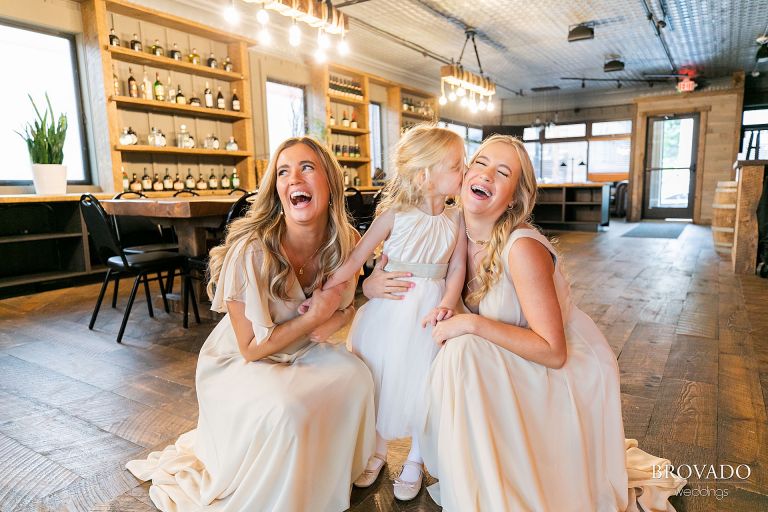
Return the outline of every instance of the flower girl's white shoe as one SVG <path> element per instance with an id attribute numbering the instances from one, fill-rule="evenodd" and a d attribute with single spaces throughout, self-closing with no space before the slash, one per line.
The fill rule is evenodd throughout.
<path id="1" fill-rule="evenodd" d="M 394 496 L 399 500 L 406 501 L 411 500 L 417 496 L 421 488 L 424 474 L 423 471 L 423 464 L 413 461 L 407 460 L 403 466 L 403 469 L 409 465 L 417 467 L 419 475 L 416 481 L 408 481 L 402 480 L 399 475 L 394 481 Z M 401 476 L 403 472 L 401 468 Z"/>
<path id="2" fill-rule="evenodd" d="M 371 456 L 364 471 L 354 482 L 354 486 L 361 488 L 365 488 L 370 486 L 375 482 L 386 462 L 385 456 L 376 453 Z M 377 460 L 382 463 L 375 469 L 370 469 L 370 465 Z"/>

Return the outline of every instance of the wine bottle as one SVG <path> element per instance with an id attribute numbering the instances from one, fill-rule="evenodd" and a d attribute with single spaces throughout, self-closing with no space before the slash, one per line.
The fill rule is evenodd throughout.
<path id="1" fill-rule="evenodd" d="M 211 172 L 208 181 L 209 188 L 213 190 L 218 189 L 219 183 L 218 185 L 218 180 L 217 176 L 216 176 L 213 168 L 212 167 Z"/>
<path id="2" fill-rule="evenodd" d="M 351 128 L 358 128 L 358 123 L 356 117 L 356 113 L 357 112 L 353 111 L 351 116 L 350 125 Z"/>
<path id="3" fill-rule="evenodd" d="M 196 183 L 196 188 L 199 190 L 205 190 L 208 188 L 208 184 L 204 178 L 203 177 L 202 173 L 200 173 L 198 179 Z"/>
<path id="4" fill-rule="evenodd" d="M 233 93 L 231 103 L 231 107 L 233 111 L 237 111 L 239 112 L 241 108 L 240 105 L 240 101 L 236 93 L 236 89 L 233 89 Z"/>
<path id="5" fill-rule="evenodd" d="M 229 177 L 226 173 L 226 171 L 225 171 L 221 178 L 221 188 L 224 189 L 229 189 L 231 186 L 231 182 Z"/>
<path id="6" fill-rule="evenodd" d="M 227 56 L 224 61 L 223 67 L 225 71 L 231 72 L 233 69 L 233 65 L 229 56 Z"/>
<path id="7" fill-rule="evenodd" d="M 185 179 L 185 188 L 190 189 L 194 189 L 196 185 L 196 180 L 195 182 L 194 178 L 191 173 L 191 169 L 192 168 L 188 169 L 188 174 L 186 178 Z"/>
<path id="8" fill-rule="evenodd" d="M 153 85 L 154 98 L 159 101 L 165 101 L 165 89 L 162 83 L 159 78 L 159 73 L 156 73 L 156 79 Z"/>
<path id="9" fill-rule="evenodd" d="M 172 179 L 169 174 L 168 169 L 169 168 L 166 168 L 164 177 L 163 178 L 163 189 L 166 190 L 172 190 L 173 188 L 173 183 Z"/>
<path id="10" fill-rule="evenodd" d="M 193 64 L 198 65 L 200 64 L 200 57 L 195 48 L 194 47 L 188 56 L 188 58 L 189 62 Z"/>
<path id="11" fill-rule="evenodd" d="M 218 68 L 218 63 L 215 57 L 213 52 L 211 52 L 207 60 L 207 66 L 210 68 Z"/>
<path id="12" fill-rule="evenodd" d="M 134 173 L 132 176 L 132 180 L 130 184 L 130 190 L 134 192 L 141 192 L 142 190 L 142 185 L 140 181 L 138 179 L 136 174 Z"/>
<path id="13" fill-rule="evenodd" d="M 114 27 L 110 29 L 109 38 L 109 45 L 112 46 L 120 46 L 120 40 L 118 36 L 116 35 Z"/>
<path id="14" fill-rule="evenodd" d="M 204 103 L 205 107 L 209 108 L 213 108 L 214 105 L 212 92 L 209 86 L 209 82 L 206 82 L 206 86 L 204 92 Z"/>
<path id="15" fill-rule="evenodd" d="M 346 110 L 343 111 L 343 116 L 341 122 L 342 126 L 347 127 L 349 127 L 350 123 L 349 119 L 347 117 Z"/>
<path id="16" fill-rule="evenodd" d="M 224 97 L 221 90 L 221 87 L 219 87 L 217 96 L 216 101 L 217 108 L 223 110 L 226 108 L 225 101 Z"/>
<path id="17" fill-rule="evenodd" d="M 238 175 L 237 174 L 237 170 L 233 168 L 231 179 L 231 189 L 235 189 L 240 187 L 240 179 Z"/>
<path id="18" fill-rule="evenodd" d="M 121 95 L 119 78 L 118 77 L 115 71 L 115 68 L 113 64 L 112 68 L 113 72 L 113 82 L 114 94 L 115 96 L 119 96 Z"/>
<path id="19" fill-rule="evenodd" d="M 176 175 L 175 179 L 173 183 L 173 189 L 178 191 L 179 190 L 183 190 L 185 187 L 183 182 L 181 181 L 179 173 L 176 173 Z"/>
<path id="20" fill-rule="evenodd" d="M 182 54 L 178 47 L 177 43 L 174 42 L 172 48 L 169 52 L 169 57 L 173 59 L 174 60 L 181 61 L 182 59 Z"/>
<path id="21" fill-rule="evenodd" d="M 122 173 L 122 181 L 123 191 L 129 191 L 130 189 L 130 182 L 128 177 L 124 169 L 124 167 L 121 167 Z"/>
<path id="22" fill-rule="evenodd" d="M 160 44 L 160 41 L 157 39 L 155 39 L 154 43 L 151 47 L 151 53 L 156 56 L 164 56 L 164 50 Z"/>
<path id="23" fill-rule="evenodd" d="M 335 126 L 336 124 L 336 120 L 334 116 L 333 112 L 330 113 L 329 124 L 331 126 Z"/>
<path id="24" fill-rule="evenodd" d="M 155 191 L 162 191 L 164 187 L 163 188 L 163 183 L 160 179 L 158 174 L 156 172 L 154 175 L 153 185 L 152 183 L 152 189 Z"/>
<path id="25" fill-rule="evenodd" d="M 167 84 L 168 82 L 167 89 L 167 101 L 172 103 L 176 101 L 176 89 L 172 86 L 171 77 L 169 73 Z"/>
<path id="26" fill-rule="evenodd" d="M 186 98 L 182 92 L 180 86 L 181 85 L 178 85 L 175 98 L 175 102 L 178 104 L 186 104 Z"/>
<path id="27" fill-rule="evenodd" d="M 147 191 L 152 190 L 152 181 L 150 177 L 147 173 L 147 169 L 145 167 L 144 170 L 144 174 L 141 181 L 142 190 Z"/>
<path id="28" fill-rule="evenodd" d="M 138 38 L 137 34 L 133 33 L 133 38 L 130 42 L 130 48 L 135 51 L 140 52 L 144 49 L 141 42 Z"/>
<path id="29" fill-rule="evenodd" d="M 129 96 L 133 98 L 139 98 L 139 91 L 137 82 L 133 76 L 131 68 L 129 68 L 128 89 Z"/>

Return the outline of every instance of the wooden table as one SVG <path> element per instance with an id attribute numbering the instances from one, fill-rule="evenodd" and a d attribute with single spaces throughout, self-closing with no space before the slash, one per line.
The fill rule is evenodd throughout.
<path id="1" fill-rule="evenodd" d="M 141 216 L 149 218 L 158 224 L 173 226 L 177 235 L 180 254 L 187 256 L 203 256 L 207 253 L 206 240 L 206 228 L 215 228 L 220 226 L 228 211 L 240 196 L 225 196 L 221 197 L 192 197 L 129 199 L 106 200 L 100 201 L 106 212 L 112 215 Z"/>

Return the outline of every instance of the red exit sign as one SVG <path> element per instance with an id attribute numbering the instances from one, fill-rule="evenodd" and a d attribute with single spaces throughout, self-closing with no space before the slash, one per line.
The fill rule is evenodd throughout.
<path id="1" fill-rule="evenodd" d="M 692 92 L 697 86 L 696 82 L 686 77 L 677 83 L 677 91 L 682 93 L 685 92 Z"/>

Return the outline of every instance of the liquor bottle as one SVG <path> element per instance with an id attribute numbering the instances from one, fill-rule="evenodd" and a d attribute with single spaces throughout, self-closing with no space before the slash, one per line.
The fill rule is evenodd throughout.
<path id="1" fill-rule="evenodd" d="M 205 107 L 209 108 L 213 108 L 214 107 L 212 91 L 211 90 L 208 82 L 206 82 L 206 86 L 204 92 L 204 103 Z"/>
<path id="2" fill-rule="evenodd" d="M 229 56 L 227 56 L 224 61 L 223 66 L 224 70 L 230 72 L 233 70 L 233 65 Z"/>
<path id="3" fill-rule="evenodd" d="M 130 190 L 134 192 L 141 192 L 142 190 L 142 185 L 140 181 L 138 179 L 136 174 L 134 173 L 132 176 L 132 180 L 130 184 Z"/>
<path id="4" fill-rule="evenodd" d="M 177 190 L 182 190 L 186 187 L 184 187 L 184 183 L 181 181 L 179 173 L 176 173 L 176 175 L 175 179 L 173 183 L 173 189 L 179 191 Z"/>
<path id="5" fill-rule="evenodd" d="M 345 187 L 350 186 L 351 181 L 350 178 L 349 170 L 347 166 L 344 166 L 343 169 L 344 185 Z"/>
<path id="6" fill-rule="evenodd" d="M 226 144 L 225 145 L 225 150 L 230 151 L 237 151 L 239 148 L 234 136 L 230 136 Z"/>
<path id="7" fill-rule="evenodd" d="M 356 112 L 354 111 L 353 110 L 350 122 L 350 127 L 353 128 L 358 128 L 358 123 L 356 117 Z"/>
<path id="8" fill-rule="evenodd" d="M 208 180 L 208 184 L 209 188 L 213 190 L 218 189 L 219 185 L 217 176 L 216 176 L 213 168 L 212 167 L 211 172 L 211 173 Z"/>
<path id="9" fill-rule="evenodd" d="M 128 177 L 124 169 L 124 167 L 121 167 L 122 173 L 122 179 L 123 191 L 129 191 L 130 189 L 130 182 Z"/>
<path id="10" fill-rule="evenodd" d="M 185 177 L 185 182 L 184 184 L 186 189 L 194 189 L 196 185 L 196 182 L 193 177 L 191 173 L 191 169 L 192 168 L 188 169 L 188 174 L 186 178 Z"/>
<path id="11" fill-rule="evenodd" d="M 150 49 L 150 53 L 156 56 L 164 56 L 164 50 L 162 46 L 160 45 L 160 41 L 157 39 L 155 39 L 153 44 Z"/>
<path id="12" fill-rule="evenodd" d="M 176 101 L 176 94 L 177 96 L 176 89 L 172 86 L 171 77 L 169 73 L 167 84 L 168 82 L 167 89 L 167 101 L 173 103 Z"/>
<path id="13" fill-rule="evenodd" d="M 169 52 L 169 57 L 174 60 L 181 61 L 182 59 L 182 54 L 178 47 L 177 43 L 174 42 L 172 48 Z"/>
<path id="14" fill-rule="evenodd" d="M 225 171 L 221 178 L 221 188 L 224 189 L 229 189 L 231 186 L 231 182 L 229 177 L 226 173 L 226 171 Z"/>
<path id="15" fill-rule="evenodd" d="M 114 95 L 116 96 L 120 96 L 121 94 L 120 87 L 120 83 L 117 75 L 115 71 L 114 65 L 112 66 L 113 74 L 113 81 Z"/>
<path id="16" fill-rule="evenodd" d="M 130 43 L 130 48 L 135 51 L 140 52 L 144 49 L 141 42 L 138 38 L 137 34 L 133 33 L 133 38 Z"/>
<path id="17" fill-rule="evenodd" d="M 159 73 L 156 73 L 156 79 L 153 85 L 154 98 L 159 101 L 165 101 L 165 89 L 162 83 L 159 78 Z"/>
<path id="18" fill-rule="evenodd" d="M 329 124 L 331 126 L 335 126 L 336 124 L 336 120 L 334 116 L 333 112 L 330 113 Z"/>
<path id="19" fill-rule="evenodd" d="M 226 107 L 225 100 L 221 90 L 221 87 L 219 87 L 217 96 L 216 101 L 216 105 L 218 109 L 224 110 Z"/>
<path id="20" fill-rule="evenodd" d="M 164 187 L 163 188 L 163 183 L 160 179 L 158 174 L 156 172 L 154 175 L 153 185 L 152 183 L 152 189 L 155 191 L 162 191 Z"/>
<path id="21" fill-rule="evenodd" d="M 179 85 L 176 92 L 175 101 L 178 104 L 186 104 L 186 99 L 184 95 L 181 90 L 180 85 Z"/>
<path id="22" fill-rule="evenodd" d="M 240 179 L 237 174 L 237 170 L 233 168 L 231 179 L 231 189 L 235 189 L 240 187 Z"/>
<path id="23" fill-rule="evenodd" d="M 188 59 L 190 63 L 198 65 L 200 64 L 200 57 L 195 48 L 194 47 L 188 56 Z"/>
<path id="24" fill-rule="evenodd" d="M 152 190 L 152 181 L 150 177 L 147 173 L 147 169 L 145 167 L 144 170 L 144 174 L 141 181 L 142 190 L 147 191 Z"/>
<path id="25" fill-rule="evenodd" d="M 342 157 L 349 157 L 349 150 L 348 145 L 344 144 L 343 144 L 341 149 Z"/>
<path id="26" fill-rule="evenodd" d="M 118 36 L 116 35 L 114 27 L 110 29 L 109 38 L 109 45 L 112 46 L 120 46 L 120 40 Z"/>
<path id="27" fill-rule="evenodd" d="M 207 66 L 211 68 L 218 68 L 218 62 L 215 57 L 213 52 L 211 52 L 207 60 Z"/>
<path id="28" fill-rule="evenodd" d="M 231 107 L 233 111 L 240 111 L 240 101 L 236 93 L 236 89 L 233 89 L 233 93 L 231 103 Z"/>
<path id="29" fill-rule="evenodd" d="M 145 70 L 141 88 L 142 86 L 143 97 L 150 100 L 153 99 L 153 85 L 151 81 L 148 77 Z"/>
<path id="30" fill-rule="evenodd" d="M 343 111 L 343 116 L 341 122 L 342 126 L 347 127 L 349 127 L 350 123 L 349 119 L 347 117 L 346 110 Z"/>
<path id="31" fill-rule="evenodd" d="M 132 71 L 129 67 L 129 77 L 127 82 L 128 84 L 128 93 L 130 97 L 135 98 L 139 98 L 139 93 L 137 81 L 135 79 L 132 75 Z"/>
<path id="32" fill-rule="evenodd" d="M 201 172 L 198 179 L 196 183 L 196 188 L 199 190 L 205 190 L 208 188 L 208 184 L 204 178 L 203 177 Z"/>
<path id="33" fill-rule="evenodd" d="M 168 169 L 167 167 L 166 170 L 165 174 L 163 178 L 163 189 L 166 190 L 172 190 L 173 188 L 173 183 L 172 179 L 169 174 Z"/>

